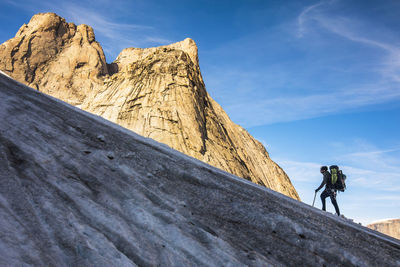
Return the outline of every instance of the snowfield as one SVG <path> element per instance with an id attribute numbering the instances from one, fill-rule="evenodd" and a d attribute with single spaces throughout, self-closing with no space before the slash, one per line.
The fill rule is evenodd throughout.
<path id="1" fill-rule="evenodd" d="M 25 86 L 0 73 L 0 266 L 7 266 L 244 266 L 400 266 L 400 242 L 392 238 L 292 199 L 268 189 L 229 174 L 144 137 Z"/>

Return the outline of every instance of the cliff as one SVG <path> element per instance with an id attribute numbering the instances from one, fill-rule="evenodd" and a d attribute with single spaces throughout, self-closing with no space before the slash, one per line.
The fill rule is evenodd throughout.
<path id="1" fill-rule="evenodd" d="M 186 154 L 233 174 L 282 193 L 295 199 L 299 199 L 298 195 L 285 172 L 271 159 L 262 144 L 253 138 L 246 130 L 232 122 L 224 111 L 207 93 L 201 74 L 198 60 L 197 47 L 194 41 L 189 39 L 167 46 L 146 49 L 132 48 L 124 49 L 113 63 L 107 65 L 102 47 L 96 42 L 92 27 L 84 25 L 77 26 L 52 13 L 36 14 L 28 24 L 21 27 L 15 37 L 0 45 L 0 69 L 15 79 L 31 87 L 114 122 L 143 136 L 152 138 Z"/>
<path id="2" fill-rule="evenodd" d="M 400 239 L 400 219 L 390 219 L 392 220 L 387 220 L 369 224 L 367 227 L 376 231 L 378 231 L 385 234 L 395 238 Z"/>

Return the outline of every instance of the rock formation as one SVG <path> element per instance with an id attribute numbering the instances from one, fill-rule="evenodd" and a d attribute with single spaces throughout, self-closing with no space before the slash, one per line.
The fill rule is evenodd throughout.
<path id="1" fill-rule="evenodd" d="M 0 74 L 0 266 L 230 266 L 400 266 L 400 241 L 322 211 L 261 186 L 254 184 L 178 152 L 151 139 L 140 136 L 124 128 L 36 91 Z"/>
<path id="2" fill-rule="evenodd" d="M 17 80 L 23 82 L 29 86 L 61 99 L 68 99 L 68 102 L 78 106 L 93 88 L 93 85 L 102 81 L 97 79 L 108 73 L 105 57 L 101 47 L 95 40 L 93 29 L 91 27 L 84 25 L 77 26 L 72 23 L 66 23 L 64 19 L 52 13 L 46 13 L 33 16 L 28 25 L 24 24 L 19 30 L 14 38 L 0 45 L 0 69 L 10 75 Z"/>
<path id="3" fill-rule="evenodd" d="M 388 220 L 372 223 L 366 226 L 369 228 L 380 232 L 395 238 L 400 239 L 400 219 L 392 219 Z"/>
<path id="4" fill-rule="evenodd" d="M 0 45 L 0 69 L 22 83 L 107 119 L 146 137 L 152 138 L 186 154 L 236 175 L 285 194 L 295 199 L 299 199 L 298 195 L 284 171 L 271 159 L 262 144 L 253 138 L 246 130 L 232 122 L 224 111 L 207 93 L 200 71 L 196 44 L 190 39 L 167 46 L 146 49 L 132 48 L 124 49 L 113 63 L 107 64 L 101 46 L 96 42 L 92 28 L 85 25 L 76 26 L 53 13 L 35 15 L 27 25 L 23 25 L 14 38 Z"/>

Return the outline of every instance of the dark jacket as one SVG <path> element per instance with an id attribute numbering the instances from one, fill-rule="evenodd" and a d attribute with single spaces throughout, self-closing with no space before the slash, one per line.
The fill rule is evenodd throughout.
<path id="1" fill-rule="evenodd" d="M 325 189 L 334 189 L 334 187 L 331 180 L 331 173 L 330 175 L 329 171 L 325 171 L 323 174 L 323 180 L 321 184 L 317 189 L 318 192 L 324 185 L 326 185 Z"/>

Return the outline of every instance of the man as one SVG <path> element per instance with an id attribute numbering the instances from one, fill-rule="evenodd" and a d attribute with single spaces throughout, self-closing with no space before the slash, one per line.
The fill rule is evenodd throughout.
<path id="1" fill-rule="evenodd" d="M 338 205 L 336 199 L 336 190 L 333 185 L 331 179 L 331 175 L 328 170 L 328 166 L 321 166 L 320 171 L 323 175 L 323 180 L 321 184 L 315 191 L 316 193 L 326 184 L 325 189 L 320 195 L 322 203 L 322 210 L 326 211 L 326 203 L 325 199 L 329 196 L 338 216 L 340 216 L 340 213 Z"/>

